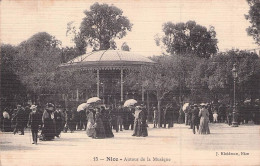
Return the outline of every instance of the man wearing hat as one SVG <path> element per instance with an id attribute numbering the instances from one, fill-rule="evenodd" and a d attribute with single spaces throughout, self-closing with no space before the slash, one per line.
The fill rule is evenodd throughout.
<path id="1" fill-rule="evenodd" d="M 191 109 L 192 113 L 191 111 L 192 115 L 192 125 L 194 135 L 195 133 L 195 128 L 197 128 L 197 133 L 199 129 L 200 118 L 199 120 L 199 109 L 196 103 L 195 105 L 194 103 L 193 107 L 192 111 Z"/>
<path id="2" fill-rule="evenodd" d="M 28 127 L 30 126 L 31 128 L 33 143 L 31 143 L 36 145 L 37 144 L 37 140 L 38 136 L 39 125 L 41 125 L 41 119 L 40 115 L 37 110 L 37 106 L 35 105 L 33 105 L 29 108 L 33 111 L 29 114 Z"/>
<path id="3" fill-rule="evenodd" d="M 24 115 L 25 113 L 23 108 L 20 103 L 19 105 L 18 103 L 17 108 L 17 110 L 15 116 L 14 115 L 13 120 L 15 120 L 16 124 L 15 123 L 15 128 L 13 133 L 16 134 L 20 129 L 21 133 L 20 135 L 24 135 L 24 126 L 25 128 L 24 123 Z"/>
<path id="4" fill-rule="evenodd" d="M 59 137 L 61 133 L 62 129 L 63 131 L 63 126 L 62 113 L 61 106 L 57 106 L 57 108 L 54 112 L 55 125 L 56 131 L 56 137 Z"/>
<path id="5" fill-rule="evenodd" d="M 116 109 L 117 122 L 116 127 L 116 131 L 117 133 L 120 128 L 120 131 L 123 131 L 122 127 L 123 125 L 123 112 L 124 114 L 123 109 L 121 104 L 123 103 L 119 104 L 117 108 Z"/>

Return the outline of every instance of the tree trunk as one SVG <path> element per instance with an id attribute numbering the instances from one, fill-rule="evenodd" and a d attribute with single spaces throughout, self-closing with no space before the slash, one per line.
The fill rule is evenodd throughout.
<path id="1" fill-rule="evenodd" d="M 162 100 L 158 99 L 158 107 L 159 119 L 158 117 L 159 129 L 161 126 L 161 101 Z"/>
<path id="2" fill-rule="evenodd" d="M 147 89 L 147 106 L 148 118 L 147 117 L 149 123 L 150 121 L 151 123 L 151 116 L 149 102 L 149 94 Z"/>

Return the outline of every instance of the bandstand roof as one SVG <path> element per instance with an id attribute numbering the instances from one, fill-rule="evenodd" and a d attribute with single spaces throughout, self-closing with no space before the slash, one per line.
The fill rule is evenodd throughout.
<path id="1" fill-rule="evenodd" d="M 115 50 L 101 50 L 99 51 L 91 52 L 75 58 L 66 63 L 61 64 L 58 68 L 76 68 L 92 70 L 99 69 L 107 70 L 120 69 L 126 69 L 139 67 L 145 65 L 151 65 L 155 64 L 155 62 L 146 57 L 142 56 L 142 55 L 127 51 Z"/>

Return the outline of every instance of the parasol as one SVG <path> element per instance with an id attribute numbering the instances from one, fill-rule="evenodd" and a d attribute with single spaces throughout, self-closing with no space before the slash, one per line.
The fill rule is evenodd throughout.
<path id="1" fill-rule="evenodd" d="M 102 100 L 98 97 L 91 97 L 93 98 L 89 98 L 87 101 L 87 105 L 88 104 L 94 103 L 97 102 Z"/>
<path id="2" fill-rule="evenodd" d="M 85 109 L 90 105 L 86 103 L 83 103 L 81 104 L 77 107 L 77 111 L 79 112 Z"/>
<path id="3" fill-rule="evenodd" d="M 133 99 L 128 99 L 130 100 L 126 100 L 124 104 L 124 107 L 128 107 L 133 105 L 137 103 L 137 101 Z"/>
<path id="4" fill-rule="evenodd" d="M 186 110 L 189 105 L 189 103 L 185 103 L 182 108 L 184 112 Z"/>

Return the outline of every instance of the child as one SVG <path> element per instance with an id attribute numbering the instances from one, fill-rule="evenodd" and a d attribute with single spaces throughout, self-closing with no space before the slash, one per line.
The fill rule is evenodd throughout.
<path id="1" fill-rule="evenodd" d="M 213 122 L 216 123 L 218 122 L 218 115 L 216 111 L 215 111 L 213 115 Z"/>
<path id="2" fill-rule="evenodd" d="M 158 111 L 155 106 L 154 108 L 153 106 L 154 117 L 153 121 L 154 125 L 154 128 L 157 128 L 158 126 L 158 120 L 159 116 L 158 118 L 159 114 Z"/>

